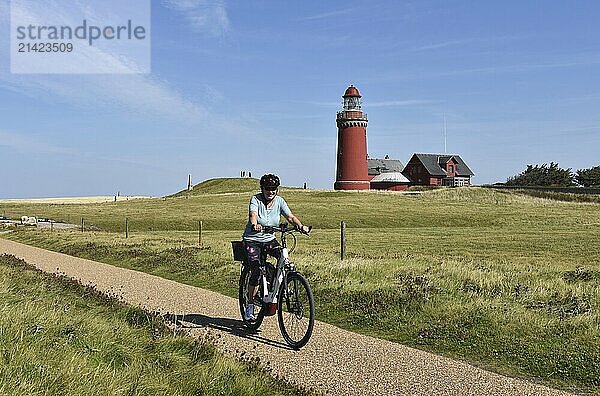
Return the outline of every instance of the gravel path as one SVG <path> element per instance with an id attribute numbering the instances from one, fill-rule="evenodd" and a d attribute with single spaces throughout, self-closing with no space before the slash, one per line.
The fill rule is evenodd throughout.
<path id="1" fill-rule="evenodd" d="M 536 384 L 486 371 L 465 363 L 425 352 L 394 343 L 346 331 L 325 323 L 316 322 L 313 336 L 307 346 L 299 351 L 290 350 L 285 344 L 279 332 L 276 317 L 266 318 L 258 333 L 247 332 L 240 321 L 237 300 L 212 292 L 143 273 L 45 250 L 6 240 L 0 239 L 0 252 L 14 255 L 47 272 L 62 273 L 94 286 L 102 291 L 118 295 L 127 303 L 155 311 L 177 315 L 177 324 L 188 330 L 192 336 L 208 337 L 227 354 L 241 358 L 256 359 L 274 374 L 300 386 L 335 395 L 564 395 L 569 394 Z"/>

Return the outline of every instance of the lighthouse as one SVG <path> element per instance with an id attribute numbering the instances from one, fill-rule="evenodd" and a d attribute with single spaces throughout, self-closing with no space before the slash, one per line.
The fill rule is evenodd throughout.
<path id="1" fill-rule="evenodd" d="M 334 190 L 363 190 L 371 188 L 368 174 L 367 157 L 367 147 L 366 130 L 368 121 L 367 115 L 362 112 L 361 107 L 361 96 L 357 88 L 351 84 L 346 90 L 343 96 L 343 109 L 337 112 L 336 118 L 338 131 L 337 150 L 337 162 L 336 181 L 334 185 Z"/>

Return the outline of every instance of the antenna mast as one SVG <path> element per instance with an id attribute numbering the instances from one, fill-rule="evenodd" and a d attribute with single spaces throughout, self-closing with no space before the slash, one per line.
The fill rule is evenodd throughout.
<path id="1" fill-rule="evenodd" d="M 446 155 L 447 151 L 447 133 L 446 122 L 445 111 L 443 114 L 443 124 L 444 128 L 443 132 L 444 134 L 444 152 Z"/>

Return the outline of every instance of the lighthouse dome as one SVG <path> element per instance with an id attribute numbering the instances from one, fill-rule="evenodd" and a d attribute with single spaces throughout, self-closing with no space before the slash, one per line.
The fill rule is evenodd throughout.
<path id="1" fill-rule="evenodd" d="M 343 96 L 344 97 L 358 97 L 360 98 L 361 96 L 357 88 L 352 85 L 350 85 L 346 90 Z"/>

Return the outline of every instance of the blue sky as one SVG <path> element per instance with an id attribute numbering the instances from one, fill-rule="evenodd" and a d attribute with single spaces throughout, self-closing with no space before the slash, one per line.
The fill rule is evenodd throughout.
<path id="1" fill-rule="evenodd" d="M 575 170 L 599 165 L 600 129 L 600 3 L 595 1 L 552 2 L 548 1 L 379 1 L 244 1 L 152 0 L 152 71 L 148 74 L 12 74 L 9 67 L 10 11 L 8 0 L 0 0 L 0 198 L 128 194 L 165 195 L 184 188 L 191 173 L 195 183 L 207 178 L 238 176 L 241 170 L 250 170 L 255 177 L 267 171 L 279 174 L 286 185 L 308 185 L 315 188 L 333 188 L 336 144 L 335 112 L 340 108 L 341 96 L 350 83 L 358 87 L 363 97 L 363 109 L 369 114 L 368 151 L 373 158 L 389 155 L 406 163 L 413 152 L 444 152 L 444 114 L 447 126 L 447 152 L 460 154 L 475 173 L 475 184 L 498 182 L 523 170 L 527 164 L 555 162 Z"/>

